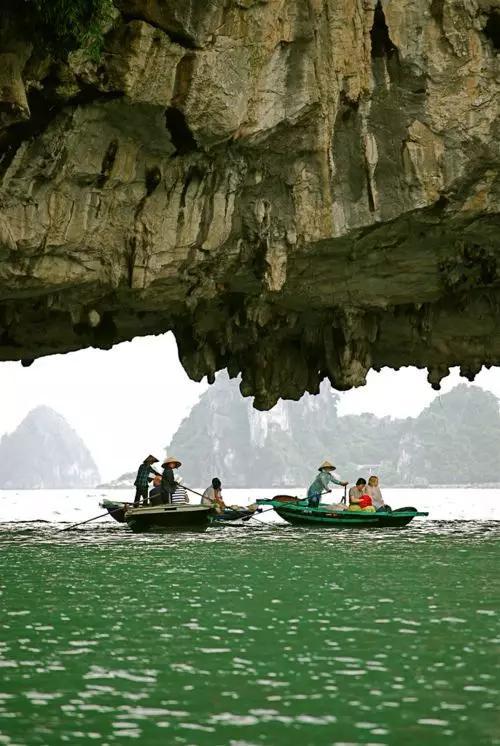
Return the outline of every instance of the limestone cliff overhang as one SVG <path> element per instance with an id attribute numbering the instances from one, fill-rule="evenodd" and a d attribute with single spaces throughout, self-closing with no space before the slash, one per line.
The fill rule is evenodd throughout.
<path id="1" fill-rule="evenodd" d="M 40 46 L 9 0 L 0 27 L 0 360 L 25 360 L 89 346 L 106 347 L 135 336 L 174 330 L 186 372 L 197 380 L 226 366 L 232 376 L 242 372 L 242 393 L 255 395 L 258 408 L 271 407 L 279 397 L 298 398 L 306 390 L 314 393 L 325 376 L 340 390 L 363 384 L 370 367 L 426 366 L 435 387 L 453 364 L 471 380 L 482 366 L 500 363 L 500 183 L 499 178 L 500 0 L 212 0 L 121 0 L 102 28 L 104 44 L 98 60 L 83 48 L 64 55 Z"/>

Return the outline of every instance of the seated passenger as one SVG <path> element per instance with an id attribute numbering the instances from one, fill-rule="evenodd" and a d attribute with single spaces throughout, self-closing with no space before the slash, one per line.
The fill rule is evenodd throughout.
<path id="1" fill-rule="evenodd" d="M 363 478 L 358 478 L 355 485 L 349 489 L 349 504 L 359 504 L 359 499 L 365 492 L 367 481 Z"/>
<path id="2" fill-rule="evenodd" d="M 366 481 L 364 478 L 360 478 L 356 481 L 356 485 L 349 490 L 349 506 L 348 510 L 351 511 L 376 512 L 374 506 L 373 508 L 371 497 L 366 492 Z"/>
<path id="3" fill-rule="evenodd" d="M 372 503 L 375 508 L 377 512 L 391 512 L 390 506 L 386 505 L 383 499 L 379 485 L 379 478 L 375 475 L 370 476 L 368 481 L 368 485 L 366 489 L 366 493 L 372 498 Z"/>
<path id="4" fill-rule="evenodd" d="M 190 502 L 188 497 L 186 488 L 182 486 L 178 481 L 176 488 L 172 495 L 172 504 L 186 504 Z"/>
<path id="5" fill-rule="evenodd" d="M 149 493 L 149 500 L 151 505 L 157 505 L 161 504 L 161 476 L 154 476 L 153 482 L 153 486 Z"/>
<path id="6" fill-rule="evenodd" d="M 314 480 L 309 487 L 307 494 L 309 507 L 318 507 L 321 499 L 321 495 L 326 492 L 331 492 L 331 486 L 336 485 L 343 486 L 347 486 L 348 482 L 337 480 L 330 472 L 334 471 L 337 468 L 329 462 L 325 460 L 320 466 L 317 474 Z"/>
<path id="7" fill-rule="evenodd" d="M 218 513 L 222 513 L 226 507 L 222 498 L 221 487 L 221 482 L 219 478 L 215 477 L 212 481 L 211 485 L 205 490 L 201 499 L 201 504 L 208 506 L 215 510 Z"/>

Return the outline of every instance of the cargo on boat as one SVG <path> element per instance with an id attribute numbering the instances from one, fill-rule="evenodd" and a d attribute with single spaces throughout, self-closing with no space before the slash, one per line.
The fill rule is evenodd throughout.
<path id="1" fill-rule="evenodd" d="M 220 523 L 242 521 L 247 521 L 253 517 L 253 516 L 262 512 L 262 508 L 249 510 L 248 508 L 236 506 L 232 506 L 230 507 L 226 507 L 222 513 L 214 513 L 211 517 L 211 521 L 214 523 Z"/>
<path id="2" fill-rule="evenodd" d="M 419 512 L 416 508 L 407 507 L 388 512 L 374 512 L 339 510 L 327 505 L 321 505 L 315 508 L 309 507 L 306 500 L 302 500 L 296 497 L 284 495 L 280 495 L 270 499 L 257 499 L 257 505 L 272 507 L 279 516 L 292 525 L 340 528 L 394 527 L 399 528 L 408 525 L 415 517 L 428 516 L 428 512 Z"/>

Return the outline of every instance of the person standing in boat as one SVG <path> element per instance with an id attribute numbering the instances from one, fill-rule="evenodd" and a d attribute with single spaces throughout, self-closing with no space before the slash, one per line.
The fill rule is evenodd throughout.
<path id="1" fill-rule="evenodd" d="M 134 484 L 136 488 L 136 492 L 134 500 L 134 507 L 138 507 L 142 497 L 143 504 L 147 504 L 148 500 L 148 485 L 152 478 L 151 474 L 159 476 L 159 473 L 153 468 L 152 464 L 159 462 L 151 453 L 142 463 L 139 467 Z"/>
<path id="2" fill-rule="evenodd" d="M 222 498 L 221 483 L 219 478 L 216 477 L 212 479 L 211 485 L 205 490 L 201 499 L 201 504 L 213 508 L 218 514 L 223 513 L 226 506 Z"/>
<path id="3" fill-rule="evenodd" d="M 321 493 L 331 492 L 332 485 L 347 486 L 348 482 L 337 480 L 331 473 L 337 468 L 328 461 L 324 461 L 320 466 L 316 477 L 310 486 L 307 494 L 309 507 L 318 507 L 321 499 Z"/>
<path id="4" fill-rule="evenodd" d="M 161 502 L 165 504 L 173 502 L 172 497 L 178 486 L 178 484 L 175 480 L 173 470 L 178 468 L 183 464 L 173 457 L 167 457 L 162 465 L 163 469 L 161 480 L 160 490 Z"/>
<path id="5" fill-rule="evenodd" d="M 366 493 L 372 498 L 372 504 L 377 512 L 392 512 L 390 506 L 386 505 L 383 499 L 379 485 L 379 479 L 376 475 L 369 476 L 368 484 L 366 489 Z"/>

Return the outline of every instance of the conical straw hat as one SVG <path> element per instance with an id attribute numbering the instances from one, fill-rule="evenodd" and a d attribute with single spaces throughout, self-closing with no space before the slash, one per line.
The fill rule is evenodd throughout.
<path id="1" fill-rule="evenodd" d="M 174 464 L 174 468 L 179 468 L 182 464 L 181 462 L 174 457 L 168 456 L 170 457 L 165 458 L 165 459 L 162 465 L 163 467 L 167 464 Z"/>
<path id="2" fill-rule="evenodd" d="M 335 470 L 336 468 L 335 466 L 328 461 L 324 461 L 320 466 L 318 469 L 320 470 L 322 469 L 331 470 Z"/>

